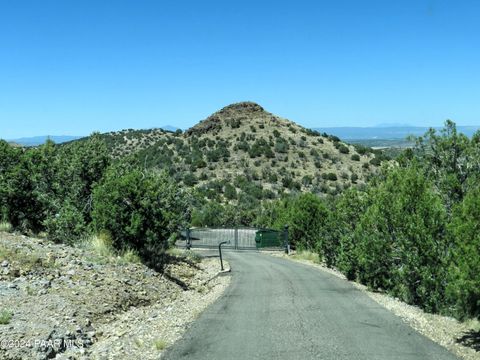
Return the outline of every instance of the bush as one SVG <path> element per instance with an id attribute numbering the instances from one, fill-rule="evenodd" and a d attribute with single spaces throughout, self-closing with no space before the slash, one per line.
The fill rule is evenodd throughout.
<path id="1" fill-rule="evenodd" d="M 197 227 L 202 227 L 206 226 L 213 227 L 220 227 L 223 223 L 223 219 L 224 209 L 222 205 L 216 202 L 210 201 L 212 202 L 207 202 L 204 206 L 199 209 L 195 209 L 192 214 L 192 218 L 191 225 Z"/>
<path id="2" fill-rule="evenodd" d="M 183 180 L 184 184 L 187 186 L 193 186 L 198 183 L 198 181 L 196 177 L 193 173 L 189 172 L 188 172 L 184 175 Z"/>
<path id="3" fill-rule="evenodd" d="M 327 173 L 326 175 L 326 179 L 332 181 L 336 181 L 337 179 L 337 175 L 334 173 Z"/>
<path id="4" fill-rule="evenodd" d="M 356 161 L 360 161 L 360 156 L 358 154 L 354 154 L 351 156 L 351 160 Z"/>
<path id="5" fill-rule="evenodd" d="M 369 148 L 360 144 L 354 144 L 354 146 L 356 150 L 360 155 L 364 155 L 370 153 L 372 150 Z"/>
<path id="6" fill-rule="evenodd" d="M 309 193 L 304 193 L 292 198 L 287 198 L 277 203 L 276 218 L 272 225 L 281 230 L 285 224 L 289 224 L 289 240 L 292 245 L 302 249 L 315 249 L 319 241 L 326 217 L 328 214 L 326 206 L 320 198 L 313 194 Z"/>
<path id="7" fill-rule="evenodd" d="M 15 167 L 19 164 L 21 156 L 21 152 L 19 149 L 12 146 L 5 141 L 0 139 L 0 216 L 2 219 L 6 219 L 8 215 L 9 210 L 9 206 L 7 202 L 7 198 L 11 189 L 10 188 L 10 177 Z"/>
<path id="8" fill-rule="evenodd" d="M 418 168 L 413 167 L 405 169 L 397 169 L 390 171 L 385 181 L 372 190 L 372 203 L 360 220 L 355 235 L 357 239 L 359 252 L 360 280 L 371 287 L 384 289 L 408 303 L 417 304 L 430 311 L 438 311 L 443 301 L 445 270 L 446 241 L 444 236 L 446 215 L 439 196 L 433 191 L 432 184 L 419 173 Z"/>
<path id="9" fill-rule="evenodd" d="M 64 203 L 58 210 L 58 212 L 53 216 L 47 218 L 45 222 L 45 228 L 50 240 L 57 242 L 63 242 L 71 244 L 75 243 L 84 236 L 86 229 L 86 224 L 82 213 L 74 206 L 68 203 Z"/>
<path id="10" fill-rule="evenodd" d="M 330 225 L 329 231 L 325 234 L 325 241 L 328 245 L 322 247 L 322 255 L 328 264 L 335 265 L 350 281 L 357 277 L 359 268 L 358 263 L 358 239 L 354 235 L 356 227 L 368 204 L 368 197 L 366 193 L 362 193 L 354 188 L 346 191 L 341 195 L 335 204 L 335 208 L 329 214 L 328 222 Z"/>
<path id="11" fill-rule="evenodd" d="M 133 249 L 138 252 L 140 256 L 148 265 L 161 269 L 164 261 L 164 255 L 170 239 L 176 235 L 181 228 L 187 224 L 189 207 L 187 196 L 166 173 L 143 172 L 137 169 L 124 166 L 116 166 L 108 171 L 101 183 L 93 191 L 93 210 L 92 214 L 94 230 L 98 233 L 105 231 L 111 234 L 114 248 L 121 250 Z"/>
<path id="12" fill-rule="evenodd" d="M 343 154 L 348 154 L 349 152 L 349 148 L 346 146 L 342 144 L 338 147 L 339 152 Z"/>
<path id="13" fill-rule="evenodd" d="M 278 137 L 280 138 L 277 138 L 274 148 L 274 151 L 278 153 L 287 153 L 289 146 L 287 142 L 282 138 Z"/>
<path id="14" fill-rule="evenodd" d="M 350 180 L 353 182 L 351 183 L 356 183 L 358 180 L 358 175 L 356 173 L 352 173 L 350 177 Z"/>
<path id="15" fill-rule="evenodd" d="M 225 198 L 229 200 L 232 200 L 237 198 L 237 192 L 234 186 L 228 183 L 225 185 L 224 192 Z"/>
<path id="16" fill-rule="evenodd" d="M 0 312 L 0 325 L 8 325 L 10 322 L 13 316 L 12 312 L 8 310 L 4 309 L 3 308 Z"/>
<path id="17" fill-rule="evenodd" d="M 376 156 L 370 160 L 370 164 L 371 164 L 375 166 L 380 166 L 381 162 L 381 159 Z"/>
<path id="18" fill-rule="evenodd" d="M 34 163 L 31 161 L 30 154 L 24 154 L 19 161 L 18 165 L 14 167 L 8 175 L 7 184 L 7 190 L 3 200 L 7 215 L 6 220 L 12 225 L 13 229 L 25 232 L 31 231 L 37 233 L 43 230 L 43 223 L 46 213 L 47 199 L 38 189 L 36 181 L 38 178 L 34 167 Z"/>
<path id="19" fill-rule="evenodd" d="M 449 271 L 449 285 L 447 289 L 447 294 L 449 301 L 453 306 L 455 316 L 462 319 L 470 317 L 476 317 L 480 319 L 480 238 L 480 191 L 478 188 L 466 194 L 463 201 L 455 209 L 452 221 L 449 225 L 449 233 L 454 243 L 453 260 L 451 263 Z"/>

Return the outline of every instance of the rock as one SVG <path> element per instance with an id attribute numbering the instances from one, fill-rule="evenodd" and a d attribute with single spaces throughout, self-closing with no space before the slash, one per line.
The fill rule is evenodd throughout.
<path id="1" fill-rule="evenodd" d="M 7 267 L 9 266 L 9 262 L 7 260 L 3 260 L 0 265 L 2 267 Z"/>
<path id="2" fill-rule="evenodd" d="M 38 282 L 39 286 L 45 289 L 50 288 L 51 286 L 51 282 L 47 279 L 43 279 Z"/>
<path id="3" fill-rule="evenodd" d="M 14 277 L 20 277 L 21 273 L 20 275 L 20 270 L 15 268 L 16 269 L 11 269 L 10 275 Z"/>
<path id="4" fill-rule="evenodd" d="M 74 276 L 75 274 L 75 270 L 71 269 L 72 270 L 68 270 L 66 273 L 67 276 Z"/>

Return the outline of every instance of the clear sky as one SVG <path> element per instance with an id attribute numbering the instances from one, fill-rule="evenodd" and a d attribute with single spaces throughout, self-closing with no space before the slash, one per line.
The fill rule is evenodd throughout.
<path id="1" fill-rule="evenodd" d="M 95 130 L 106 131 L 127 128 L 147 128 L 170 124 L 186 129 L 228 103 L 249 100 L 257 102 L 270 111 L 309 127 L 342 126 L 367 126 L 382 123 L 397 123 L 419 125 L 440 125 L 448 117 L 463 125 L 480 125 L 480 0 L 390 0 L 240 1 L 56 0 L 0 0 L 0 138 L 40 135 L 86 135 Z"/>

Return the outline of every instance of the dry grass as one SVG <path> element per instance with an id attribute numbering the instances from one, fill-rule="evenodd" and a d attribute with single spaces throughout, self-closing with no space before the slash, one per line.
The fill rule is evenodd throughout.
<path id="1" fill-rule="evenodd" d="M 137 252 L 132 249 L 128 249 L 121 251 L 116 250 L 113 246 L 113 241 L 110 235 L 106 233 L 99 233 L 101 234 L 94 235 L 90 237 L 85 240 L 83 246 L 93 252 L 99 258 L 100 262 L 105 261 L 111 263 L 125 264 L 132 263 L 140 263 L 141 259 Z"/>
<path id="2" fill-rule="evenodd" d="M 0 232 L 10 232 L 12 229 L 12 227 L 10 223 L 6 221 L 1 221 L 0 224 Z"/>
<path id="3" fill-rule="evenodd" d="M 113 242 L 110 236 L 106 233 L 102 233 L 97 235 L 94 235 L 87 239 L 85 243 L 86 247 L 94 251 L 97 256 L 104 257 L 114 257 L 115 253 L 113 247 Z"/>
<path id="4" fill-rule="evenodd" d="M 320 264 L 320 259 L 319 254 L 308 250 L 300 250 L 293 254 L 292 257 L 293 259 L 310 261 L 317 264 Z"/>
<path id="5" fill-rule="evenodd" d="M 167 346 L 167 342 L 162 339 L 156 339 L 154 342 L 154 346 L 156 350 L 160 351 L 164 350 Z"/>
<path id="6" fill-rule="evenodd" d="M 168 250 L 167 249 L 167 254 L 173 256 L 183 258 L 185 258 L 195 263 L 197 263 L 201 262 L 201 256 L 197 253 L 191 250 L 188 250 L 176 248 L 172 248 Z"/>
<path id="7" fill-rule="evenodd" d="M 124 251 L 117 257 L 121 263 L 141 263 L 141 259 L 137 252 L 136 251 L 132 249 L 127 249 L 129 250 Z"/>
<path id="8" fill-rule="evenodd" d="M 41 255 L 35 252 L 30 252 L 22 251 L 16 248 L 9 248 L 4 245 L 0 245 L 0 262 L 6 260 L 14 264 L 24 272 L 28 272 L 38 268 L 48 268 L 56 266 L 54 260 L 45 259 L 41 257 Z"/>

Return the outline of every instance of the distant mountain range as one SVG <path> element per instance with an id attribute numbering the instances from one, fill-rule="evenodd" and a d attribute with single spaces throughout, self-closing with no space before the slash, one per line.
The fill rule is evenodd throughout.
<path id="1" fill-rule="evenodd" d="M 371 140 L 405 140 L 409 135 L 420 136 L 424 134 L 428 131 L 429 127 L 421 127 L 406 125 L 397 125 L 381 124 L 373 127 L 320 127 L 312 129 L 323 133 L 324 132 L 330 135 L 334 135 L 343 140 L 353 142 Z M 36 136 L 32 137 L 26 137 L 15 139 L 8 139 L 9 142 L 18 144 L 24 146 L 36 146 L 44 143 L 49 138 L 56 143 L 63 143 L 81 138 L 83 136 Z M 457 130 L 467 136 L 471 137 L 476 131 L 480 130 L 480 126 L 457 126 Z M 165 125 L 158 128 L 171 132 L 174 132 L 180 128 L 170 125 Z M 442 127 L 433 127 L 439 131 Z"/>
<path id="2" fill-rule="evenodd" d="M 337 136 L 343 140 L 403 140 L 409 135 L 418 136 L 424 135 L 428 131 L 429 127 L 403 126 L 387 126 L 382 124 L 374 127 L 334 127 L 314 128 L 314 130 Z M 457 126 L 457 130 L 467 136 L 471 137 L 476 131 L 480 129 L 480 126 Z M 440 130 L 443 127 L 434 127 L 434 129 Z"/>
<path id="3" fill-rule="evenodd" d="M 23 137 L 24 138 L 13 139 L 9 139 L 6 141 L 24 146 L 35 146 L 43 144 L 48 139 L 50 139 L 56 143 L 62 143 L 74 140 L 81 138 L 81 136 L 51 136 L 45 135 L 45 136 Z"/>
<path id="4" fill-rule="evenodd" d="M 79 139 L 85 136 L 72 136 L 64 135 L 58 136 L 42 135 L 44 136 L 25 137 L 14 139 L 7 139 L 8 142 L 13 143 L 24 146 L 37 146 L 43 144 L 48 139 L 50 139 L 56 143 L 62 143 L 71 141 Z M 174 132 L 180 128 L 170 125 L 160 126 L 159 128 L 167 131 Z"/>

